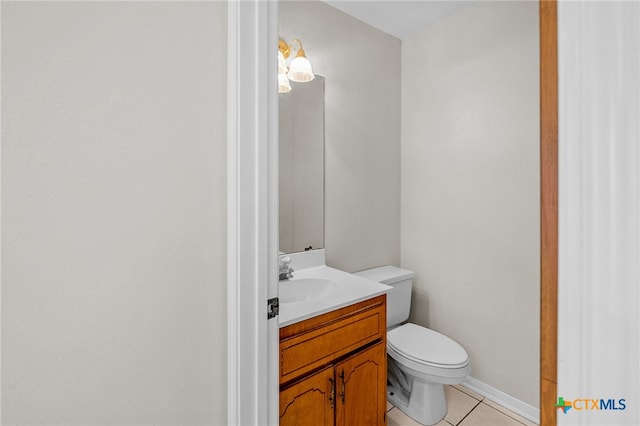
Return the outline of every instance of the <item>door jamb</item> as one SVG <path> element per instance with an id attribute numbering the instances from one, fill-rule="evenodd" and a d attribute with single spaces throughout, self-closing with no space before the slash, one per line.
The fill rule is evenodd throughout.
<path id="1" fill-rule="evenodd" d="M 275 77 L 277 69 L 277 2 L 256 0 L 236 0 L 227 3 L 228 68 L 227 77 L 227 319 L 227 425 L 249 425 L 278 424 L 278 358 L 278 319 L 267 320 L 267 298 L 277 296 L 278 198 L 277 154 L 278 150 L 277 82 Z"/>

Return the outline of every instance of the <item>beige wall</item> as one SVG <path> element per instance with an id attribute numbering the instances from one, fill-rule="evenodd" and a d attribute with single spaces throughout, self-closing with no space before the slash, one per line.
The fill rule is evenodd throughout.
<path id="1" fill-rule="evenodd" d="M 226 424 L 226 283 L 226 3 L 156 2 L 2 2 L 2 424 L 127 425 Z"/>
<path id="2" fill-rule="evenodd" d="M 315 1 L 285 1 L 280 4 L 279 36 L 289 42 L 294 38 L 300 38 L 316 73 L 325 77 L 325 154 L 326 158 L 325 213 L 325 246 L 328 265 L 348 271 L 356 271 L 384 264 L 399 264 L 400 257 L 400 41 L 353 18 L 323 3 Z"/>
<path id="3" fill-rule="evenodd" d="M 402 266 L 416 271 L 412 320 L 442 332 L 459 342 L 468 352 L 472 361 L 472 376 L 531 405 L 538 406 L 539 248 L 539 157 L 538 16 L 536 2 L 479 2 L 447 17 L 402 42 Z"/>

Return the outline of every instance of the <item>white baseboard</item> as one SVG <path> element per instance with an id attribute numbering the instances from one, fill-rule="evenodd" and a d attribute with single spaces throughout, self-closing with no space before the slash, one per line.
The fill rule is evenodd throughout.
<path id="1" fill-rule="evenodd" d="M 491 400 L 521 416 L 537 424 L 540 424 L 540 409 L 533 406 L 509 395 L 479 380 L 469 376 L 462 385 L 482 396 Z"/>

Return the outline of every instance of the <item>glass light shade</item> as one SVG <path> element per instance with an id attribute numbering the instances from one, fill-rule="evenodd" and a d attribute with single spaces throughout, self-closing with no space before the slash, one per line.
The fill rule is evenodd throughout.
<path id="1" fill-rule="evenodd" d="M 278 74 L 285 74 L 287 73 L 287 69 L 284 56 L 283 56 L 282 52 L 279 51 L 278 54 Z"/>
<path id="2" fill-rule="evenodd" d="M 306 57 L 302 56 L 298 56 L 291 62 L 287 76 L 289 80 L 297 82 L 307 82 L 313 80 L 315 76 L 314 76 L 311 65 L 309 61 Z"/>
<path id="3" fill-rule="evenodd" d="M 278 92 L 281 93 L 286 93 L 290 91 L 291 87 L 289 81 L 285 73 L 279 73 L 278 76 Z"/>
<path id="4" fill-rule="evenodd" d="M 286 93 L 290 91 L 291 87 L 288 79 L 286 75 L 287 71 L 287 68 L 285 63 L 285 59 L 282 52 L 278 51 L 278 89 L 279 93 Z"/>

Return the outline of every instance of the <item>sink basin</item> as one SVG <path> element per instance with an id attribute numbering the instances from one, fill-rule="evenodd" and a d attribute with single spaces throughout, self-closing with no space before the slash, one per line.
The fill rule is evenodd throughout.
<path id="1" fill-rule="evenodd" d="M 281 281 L 279 284 L 279 299 L 281 303 L 298 303 L 314 299 L 318 299 L 328 295 L 337 288 L 337 283 L 330 280 L 318 278 L 300 278 L 286 281 Z"/>

